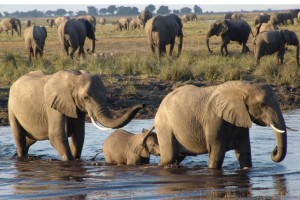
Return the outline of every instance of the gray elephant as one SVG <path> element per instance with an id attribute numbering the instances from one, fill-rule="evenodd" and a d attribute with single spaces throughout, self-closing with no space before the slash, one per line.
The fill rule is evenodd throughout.
<path id="1" fill-rule="evenodd" d="M 93 28 L 94 32 L 96 31 L 96 17 L 91 15 L 88 15 L 84 16 L 79 16 L 78 19 L 85 19 L 89 21 Z"/>
<path id="2" fill-rule="evenodd" d="M 106 18 L 100 18 L 99 21 L 100 25 L 105 25 L 106 23 Z"/>
<path id="3" fill-rule="evenodd" d="M 122 26 L 122 29 L 127 30 L 129 30 L 129 26 L 131 19 L 129 18 L 124 17 L 120 19 L 119 22 Z"/>
<path id="4" fill-rule="evenodd" d="M 53 19 L 47 19 L 48 26 L 51 28 L 53 28 L 55 23 L 55 20 Z"/>
<path id="5" fill-rule="evenodd" d="M 279 30 L 278 26 L 270 23 L 262 23 L 258 24 L 255 28 L 256 28 L 255 34 L 255 38 L 259 33 L 264 32 L 271 31 L 275 31 Z"/>
<path id="6" fill-rule="evenodd" d="M 31 20 L 26 20 L 25 25 L 27 28 L 31 26 Z"/>
<path id="7" fill-rule="evenodd" d="M 18 34 L 19 31 L 16 23 L 14 19 L 12 18 L 3 18 L 0 22 L 0 34 L 3 30 L 4 31 L 7 33 L 8 36 L 8 31 L 11 30 L 11 35 L 13 36 L 14 29 Z"/>
<path id="8" fill-rule="evenodd" d="M 270 19 L 270 15 L 266 13 L 260 13 L 260 14 L 255 16 L 254 21 L 255 26 L 261 23 L 267 23 Z"/>
<path id="9" fill-rule="evenodd" d="M 67 54 L 72 59 L 75 52 L 79 47 L 78 53 L 79 57 L 80 55 L 84 56 L 85 55 L 84 46 L 85 41 L 86 37 L 87 37 L 92 40 L 91 53 L 94 53 L 95 49 L 95 40 L 96 40 L 94 31 L 93 27 L 89 21 L 85 19 L 78 19 L 74 20 L 68 20 L 64 21 L 59 25 L 58 30 L 59 39 L 62 46 Z M 69 54 L 69 46 L 72 50 Z M 87 52 L 90 53 L 90 49 L 87 49 Z"/>
<path id="10" fill-rule="evenodd" d="M 62 160 L 67 160 L 80 159 L 84 141 L 85 129 L 85 118 L 86 112 L 93 122 L 97 121 L 104 126 L 112 128 L 119 128 L 124 126 L 132 120 L 137 113 L 143 106 L 139 105 L 134 106 L 121 117 L 114 119 L 108 109 L 106 99 L 107 91 L 99 75 L 94 75 L 84 71 L 78 71 L 64 70 L 50 75 L 46 75 L 40 71 L 31 72 L 21 77 L 11 86 L 8 105 L 9 119 L 10 124 L 17 148 L 17 153 L 19 157 L 27 156 L 29 147 L 37 141 L 44 140 L 50 140 L 52 146 L 56 149 Z M 71 144 L 68 143 L 68 137 L 71 137 Z"/>
<path id="11" fill-rule="evenodd" d="M 142 19 L 142 24 L 145 29 L 145 25 L 147 21 L 151 18 L 153 17 L 151 16 L 153 16 L 151 12 L 147 10 L 142 10 L 140 16 L 141 21 Z"/>
<path id="12" fill-rule="evenodd" d="M 61 23 L 65 21 L 70 19 L 70 17 L 62 16 L 63 17 L 58 17 L 54 19 L 54 22 L 57 29 Z"/>
<path id="13" fill-rule="evenodd" d="M 154 123 L 160 148 L 160 165 L 167 166 L 177 165 L 187 156 L 194 156 L 200 154 L 209 154 L 209 168 L 214 168 L 221 169 L 226 151 L 235 150 L 236 156 L 241 168 L 247 168 L 252 167 L 251 149 L 250 145 L 249 130 L 253 122 L 258 125 L 263 126 L 271 126 L 274 130 L 277 141 L 277 145 L 273 151 L 271 159 L 275 162 L 281 162 L 285 157 L 287 149 L 287 138 L 285 122 L 276 96 L 271 87 L 266 84 L 253 83 L 242 81 L 230 81 L 219 85 L 206 87 L 198 87 L 191 85 L 187 85 L 176 89 L 165 97 L 161 103 L 155 116 Z"/>
<path id="14" fill-rule="evenodd" d="M 132 29 L 133 30 L 137 28 L 139 28 L 140 30 L 142 23 L 141 19 L 137 18 L 136 18 L 131 20 L 129 25 Z"/>
<path id="15" fill-rule="evenodd" d="M 125 164 L 130 165 L 145 164 L 149 164 L 150 154 L 154 155 L 159 156 L 159 146 L 157 140 L 157 135 L 153 132 L 148 132 L 148 130 L 143 129 L 142 133 L 138 134 L 134 134 L 126 131 L 122 129 L 119 129 L 112 133 L 105 141 L 103 145 L 103 152 L 105 157 L 105 161 L 109 164 Z M 142 148 L 135 148 L 143 143 L 144 144 Z"/>
<path id="16" fill-rule="evenodd" d="M 231 19 L 231 18 L 233 14 L 232 12 L 227 12 L 224 17 L 225 21 L 227 19 Z"/>
<path id="17" fill-rule="evenodd" d="M 288 20 L 292 23 L 290 24 L 294 24 L 293 18 L 290 12 L 281 12 L 283 13 L 279 12 L 281 13 L 273 13 L 270 18 L 270 22 L 275 25 L 286 25 L 288 24 Z"/>
<path id="18" fill-rule="evenodd" d="M 287 30 L 279 30 L 281 31 L 276 31 L 262 32 L 258 34 L 253 42 L 255 57 L 257 64 L 259 64 L 260 60 L 260 58 L 266 55 L 270 55 L 275 53 L 278 52 L 278 62 L 280 62 L 280 64 L 283 64 L 283 60 L 285 52 L 285 45 L 292 45 L 296 46 L 296 59 L 298 66 L 299 64 L 299 41 L 297 36 L 295 32 Z"/>
<path id="19" fill-rule="evenodd" d="M 122 31 L 123 27 L 121 23 L 119 22 L 115 22 L 113 23 L 114 27 L 115 30 Z"/>
<path id="20" fill-rule="evenodd" d="M 176 15 L 172 14 L 164 16 L 159 15 L 154 17 L 153 17 L 147 21 L 145 28 L 145 30 L 148 42 L 153 53 L 155 53 L 155 48 L 157 48 L 159 57 L 166 53 L 166 45 L 170 44 L 169 55 L 171 56 L 173 51 L 176 37 L 179 37 L 178 52 L 177 56 L 181 55 L 183 40 L 182 23 L 180 18 Z"/>
<path id="21" fill-rule="evenodd" d="M 294 20 L 294 18 L 296 18 L 298 25 L 299 23 L 298 15 L 300 11 L 300 9 L 292 9 L 290 10 L 289 11 L 289 12 Z"/>
<path id="22" fill-rule="evenodd" d="M 192 13 L 191 14 L 187 14 L 182 16 L 181 19 L 183 22 L 196 21 L 197 21 L 197 17 L 196 14 Z"/>
<path id="23" fill-rule="evenodd" d="M 25 46 L 28 52 L 28 60 L 31 61 L 31 58 L 32 56 L 36 58 L 39 53 L 42 58 L 43 54 L 45 42 L 47 35 L 47 31 L 45 27 L 43 26 L 31 26 L 33 27 L 28 27 L 24 32 Z"/>
<path id="24" fill-rule="evenodd" d="M 243 17 L 243 13 L 233 13 L 231 17 L 232 20 L 239 20 Z"/>
<path id="25" fill-rule="evenodd" d="M 220 20 L 211 24 L 207 34 L 206 40 L 207 46 L 209 52 L 212 53 L 212 51 L 209 46 L 209 38 L 214 35 L 221 36 L 222 38 L 222 43 L 220 51 L 223 56 L 224 54 L 223 50 L 225 49 L 225 56 L 229 55 L 228 54 L 227 46 L 230 42 L 231 41 L 236 41 L 242 44 L 242 53 L 247 51 L 248 53 L 249 49 L 246 44 L 248 40 L 250 32 L 251 32 L 253 36 L 250 25 L 245 21 L 243 20 Z"/>
<path id="26" fill-rule="evenodd" d="M 14 20 L 18 30 L 17 31 L 18 35 L 21 36 L 21 31 L 22 27 L 20 19 L 16 18 L 12 18 L 12 20 Z"/>

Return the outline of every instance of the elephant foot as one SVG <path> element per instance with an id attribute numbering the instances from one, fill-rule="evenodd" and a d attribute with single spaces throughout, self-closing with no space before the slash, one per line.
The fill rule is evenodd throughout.
<path id="1" fill-rule="evenodd" d="M 181 165 L 177 164 L 177 161 L 176 163 L 164 164 L 160 163 L 157 165 L 166 168 L 164 169 L 173 168 L 179 168 L 180 166 Z"/>

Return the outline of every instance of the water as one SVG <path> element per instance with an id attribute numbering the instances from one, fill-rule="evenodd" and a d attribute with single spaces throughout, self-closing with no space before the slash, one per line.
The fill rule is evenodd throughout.
<path id="1" fill-rule="evenodd" d="M 249 170 L 240 170 L 233 151 L 227 152 L 222 170 L 209 170 L 207 167 L 208 155 L 200 155 L 193 157 L 187 157 L 182 163 L 182 167 L 167 169 L 157 166 L 160 157 L 152 156 L 150 160 L 151 164 L 144 166 L 104 166 L 104 157 L 101 153 L 94 162 L 92 159 L 101 147 L 105 139 L 111 132 L 101 132 L 90 124 L 86 123 L 86 134 L 81 161 L 61 162 L 57 154 L 48 141 L 38 142 L 31 147 L 29 152 L 32 157 L 24 159 L 18 159 L 14 157 L 15 147 L 10 127 L 0 127 L 0 199 L 142 199 L 187 199 L 210 198 L 251 198 L 276 199 L 280 198 L 289 199 L 300 199 L 300 155 L 299 151 L 300 138 L 300 110 L 284 114 L 287 125 L 299 131 L 288 133 L 288 152 L 284 161 L 280 163 L 273 163 L 270 158 L 271 152 L 275 146 L 276 142 L 273 132 L 270 128 L 253 125 L 251 129 L 251 140 L 253 168 Z M 134 120 L 124 128 L 137 134 L 144 128 L 150 129 L 154 120 Z"/>

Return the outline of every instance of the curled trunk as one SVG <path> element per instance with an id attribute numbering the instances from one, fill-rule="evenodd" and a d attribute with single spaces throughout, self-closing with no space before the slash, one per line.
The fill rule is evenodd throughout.
<path id="1" fill-rule="evenodd" d="M 285 158 L 287 150 L 287 139 L 286 128 L 285 124 L 280 126 L 279 124 L 275 124 L 274 127 L 272 127 L 274 131 L 277 143 L 277 144 L 272 153 L 272 155 L 271 157 L 273 162 L 280 162 Z"/>

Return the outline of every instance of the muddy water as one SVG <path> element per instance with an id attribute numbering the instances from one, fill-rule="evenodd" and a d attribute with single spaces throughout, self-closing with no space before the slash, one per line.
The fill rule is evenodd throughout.
<path id="1" fill-rule="evenodd" d="M 208 155 L 201 155 L 186 158 L 182 163 L 182 167 L 167 169 L 155 166 L 159 163 L 159 157 L 151 157 L 151 165 L 143 166 L 105 166 L 103 154 L 99 154 L 95 161 L 91 160 L 102 146 L 104 140 L 110 133 L 100 132 L 90 124 L 86 124 L 86 137 L 81 161 L 67 162 L 61 162 L 55 151 L 47 141 L 38 142 L 32 146 L 29 153 L 32 157 L 24 159 L 18 159 L 14 158 L 15 150 L 10 127 L 0 127 L 0 199 L 132 199 L 176 199 L 180 198 L 184 199 L 225 197 L 232 198 L 240 197 L 247 198 L 259 197 L 265 199 L 276 198 L 300 199 L 300 193 L 300 110 L 285 114 L 286 123 L 291 127 L 299 130 L 288 134 L 288 153 L 284 161 L 278 164 L 271 161 L 270 155 L 276 143 L 273 133 L 270 128 L 254 126 L 251 130 L 251 142 L 253 162 L 253 168 L 249 170 L 240 170 L 233 151 L 227 152 L 222 170 L 209 170 L 207 167 Z M 137 133 L 143 128 L 150 128 L 154 120 L 136 120 L 125 126 L 126 130 Z"/>

